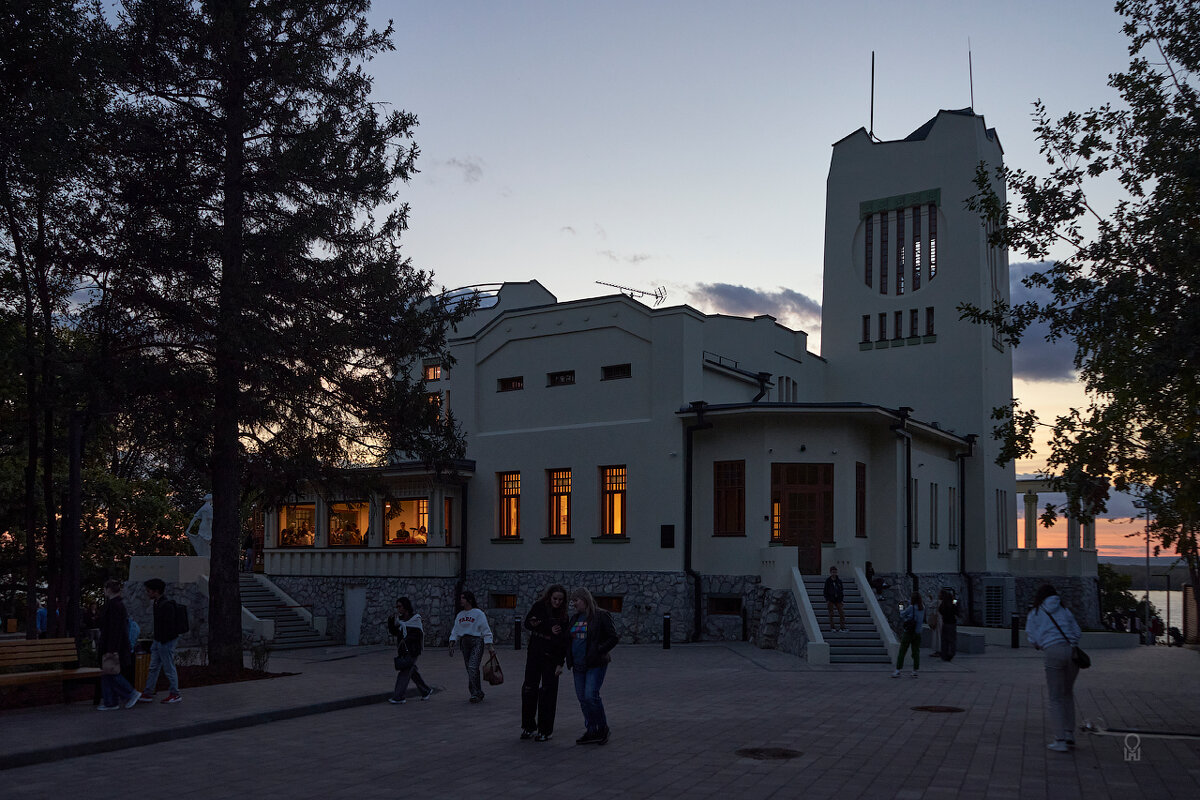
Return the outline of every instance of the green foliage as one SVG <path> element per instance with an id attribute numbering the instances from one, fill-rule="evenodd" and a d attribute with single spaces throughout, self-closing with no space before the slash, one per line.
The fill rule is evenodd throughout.
<path id="1" fill-rule="evenodd" d="M 1123 102 L 1053 118 L 1039 101 L 1034 108 L 1035 130 L 1049 169 L 1042 177 L 1018 168 L 977 174 L 978 193 L 970 203 L 994 230 L 993 241 L 1035 259 L 1055 258 L 1024 281 L 1047 298 L 1010 307 L 964 308 L 969 317 L 998 326 L 1015 346 L 1032 322 L 1047 323 L 1050 339 L 1067 339 L 1075 345 L 1075 362 L 1088 395 L 1088 407 L 1072 410 L 1055 421 L 1047 465 L 1068 498 L 1068 513 L 1086 519 L 1102 511 L 1110 488 L 1144 495 L 1153 517 L 1152 529 L 1162 548 L 1176 552 L 1186 560 L 1194 583 L 1200 586 L 1200 470 L 1200 348 L 1200 148 L 1200 47 L 1200 10 L 1195 3 L 1166 0 L 1122 0 L 1115 8 L 1124 18 L 1131 60 L 1128 69 L 1108 78 Z M 1008 411 L 1013 423 L 1001 428 L 1009 457 L 1030 452 L 1035 415 Z M 1108 210 L 1092 201 L 1099 186 L 1119 189 L 1120 197 Z M 996 191 L 997 179 L 1007 188 L 1015 206 Z"/>
<path id="2" fill-rule="evenodd" d="M 1097 566 L 1097 575 L 1099 583 L 1101 613 L 1106 613 L 1131 609 L 1136 607 L 1138 600 L 1130 591 L 1132 584 L 1132 578 L 1116 571 L 1110 565 L 1100 562 Z"/>

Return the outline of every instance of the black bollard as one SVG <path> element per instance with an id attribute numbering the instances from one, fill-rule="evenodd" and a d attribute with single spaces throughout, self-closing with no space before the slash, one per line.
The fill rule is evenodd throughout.
<path id="1" fill-rule="evenodd" d="M 1014 612 L 1011 616 L 1011 649 L 1019 649 L 1019 615 Z"/>
<path id="2" fill-rule="evenodd" d="M 670 649 L 671 645 L 671 618 L 670 613 L 664 613 L 663 618 L 663 649 Z"/>
<path id="3" fill-rule="evenodd" d="M 513 622 L 514 628 L 514 650 L 520 651 L 522 647 L 522 621 L 519 614 L 514 614 Z"/>

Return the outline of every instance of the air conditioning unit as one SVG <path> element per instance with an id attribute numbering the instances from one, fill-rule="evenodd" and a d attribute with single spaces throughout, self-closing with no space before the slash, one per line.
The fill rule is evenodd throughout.
<path id="1" fill-rule="evenodd" d="M 1007 627 L 1010 623 L 1011 615 L 1016 611 L 1015 588 L 1015 578 L 1011 576 L 987 577 L 982 579 L 983 606 L 983 624 L 988 627 Z"/>

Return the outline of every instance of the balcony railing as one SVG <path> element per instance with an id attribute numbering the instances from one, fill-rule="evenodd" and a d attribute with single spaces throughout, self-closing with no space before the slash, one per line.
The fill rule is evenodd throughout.
<path id="1" fill-rule="evenodd" d="M 268 549 L 264 552 L 264 568 L 268 575 L 441 577 L 452 577 L 458 574 L 459 547 L 356 548 L 343 546 L 335 548 L 290 548 Z"/>

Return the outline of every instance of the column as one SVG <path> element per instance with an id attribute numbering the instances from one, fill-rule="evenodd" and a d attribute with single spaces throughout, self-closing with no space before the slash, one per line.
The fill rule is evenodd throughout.
<path id="1" fill-rule="evenodd" d="M 1024 549 L 1037 549 L 1038 506 L 1039 495 L 1031 490 L 1024 494 L 1025 510 L 1024 522 L 1025 526 L 1025 534 Z"/>
<path id="2" fill-rule="evenodd" d="M 1067 520 L 1067 548 L 1069 552 L 1074 551 L 1079 551 L 1080 547 L 1080 534 L 1081 526 L 1079 520 L 1075 517 L 1069 516 Z"/>
<path id="3" fill-rule="evenodd" d="M 1096 550 L 1095 538 L 1096 524 L 1094 519 L 1083 525 L 1083 535 L 1082 548 L 1086 550 Z"/>

